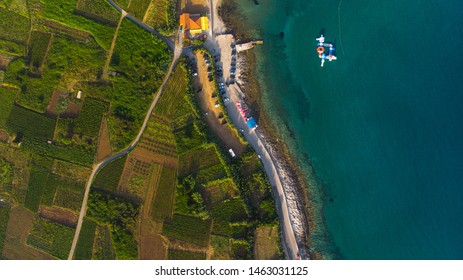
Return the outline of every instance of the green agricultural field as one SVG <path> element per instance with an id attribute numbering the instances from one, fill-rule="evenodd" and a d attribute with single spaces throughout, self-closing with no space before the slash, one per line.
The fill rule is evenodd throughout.
<path id="1" fill-rule="evenodd" d="M 156 1 L 152 1 L 152 8 L 148 10 L 146 18 L 146 23 L 150 26 L 159 31 L 163 34 L 167 36 L 172 35 L 175 29 L 176 25 L 176 9 L 177 1 L 171 0 L 158 0 Z"/>
<path id="2" fill-rule="evenodd" d="M 142 123 L 148 109 L 153 99 L 153 95 L 161 84 L 171 59 L 171 53 L 164 42 L 129 20 L 125 18 L 120 28 L 110 66 L 110 69 L 119 73 L 121 75 L 115 77 L 111 77 L 111 81 L 115 84 L 113 88 L 113 96 L 111 100 L 111 114 L 108 120 L 110 131 L 110 137 L 112 145 L 115 150 L 119 150 L 127 146 L 133 139 L 136 135 Z"/>
<path id="3" fill-rule="evenodd" d="M 160 99 L 154 111 L 155 114 L 166 118 L 171 120 L 175 120 L 176 118 L 180 118 L 186 115 L 190 115 L 194 112 L 189 102 L 186 100 L 185 95 L 188 90 L 188 77 L 186 72 L 184 68 L 179 64 L 174 70 L 164 88 L 163 93 L 163 98 Z"/>
<path id="4" fill-rule="evenodd" d="M 176 130 L 174 134 L 177 145 L 177 150 L 180 155 L 186 152 L 202 145 L 207 141 L 204 135 L 198 128 L 195 123 L 191 123 L 177 130 Z"/>
<path id="5" fill-rule="evenodd" d="M 130 3 L 130 4 L 127 9 L 128 13 L 129 13 L 137 18 L 141 20 L 143 20 L 145 14 L 151 1 L 152 0 L 131 0 Z"/>
<path id="6" fill-rule="evenodd" d="M 18 43 L 9 41 L 1 40 L 0 41 L 0 53 L 4 53 L 9 54 L 16 56 L 23 56 L 25 52 L 25 45 Z M 0 81 L 1 83 L 1 79 Z"/>
<path id="7" fill-rule="evenodd" d="M 84 16 L 106 24 L 112 25 L 116 26 L 120 16 L 118 11 L 111 5 L 107 1 L 103 0 L 78 0 L 76 7 L 76 13 L 80 14 Z"/>
<path id="8" fill-rule="evenodd" d="M 72 242 L 74 235 L 74 229 L 51 221 L 43 218 L 37 217 L 34 223 L 30 233 L 27 239 L 27 243 L 32 246 L 44 251 L 60 259 L 67 259 L 69 252 L 71 248 Z"/>
<path id="9" fill-rule="evenodd" d="M 164 223 L 163 232 L 164 235 L 188 242 L 199 245 L 204 247 L 208 246 L 209 240 L 211 221 L 209 220 L 204 220 L 200 218 L 196 217 L 179 214 L 174 214 L 172 221 L 170 223 L 166 222 Z"/>
<path id="10" fill-rule="evenodd" d="M 6 235 L 7 226 L 9 218 L 10 208 L 5 206 L 0 206 L 0 252 L 2 251 L 5 237 Z"/>
<path id="11" fill-rule="evenodd" d="M 29 59 L 31 66 L 37 69 L 40 69 L 44 63 L 49 48 L 50 42 L 52 39 L 52 34 L 39 31 L 33 31 L 31 34 L 30 40 Z"/>
<path id="12" fill-rule="evenodd" d="M 10 41 L 24 43 L 27 39 L 30 23 L 29 25 L 29 20 L 25 17 L 14 12 L 0 7 L 0 39 L 4 39 Z"/>
<path id="13" fill-rule="evenodd" d="M 114 249 L 112 245 L 110 230 L 108 226 L 97 226 L 92 259 L 101 260 L 115 260 Z"/>
<path id="14" fill-rule="evenodd" d="M 230 258 L 229 238 L 227 237 L 216 235 L 211 235 L 210 238 L 210 244 L 213 249 L 213 254 L 210 259 L 217 260 L 229 260 Z"/>
<path id="15" fill-rule="evenodd" d="M 213 220 L 213 233 L 218 234 L 229 236 L 233 235 L 234 231 L 230 225 L 230 223 L 234 223 L 244 221 L 247 219 L 247 214 L 246 207 L 243 201 L 240 197 L 237 197 L 232 199 L 224 201 L 213 208 L 211 212 Z"/>
<path id="16" fill-rule="evenodd" d="M 109 49 L 115 31 L 115 27 L 103 24 L 76 14 L 74 12 L 77 5 L 77 0 L 41 0 L 44 4 L 44 16 L 51 19 L 61 22 L 71 27 L 78 29 L 87 31 L 91 33 L 99 44 L 105 49 Z"/>
<path id="17" fill-rule="evenodd" d="M 26 195 L 25 203 L 25 207 L 34 212 L 37 212 L 42 199 L 42 196 L 46 187 L 49 175 L 49 170 L 40 170 L 32 169 L 28 187 Z"/>
<path id="18" fill-rule="evenodd" d="M 172 217 L 173 204 L 174 194 L 176 183 L 176 170 L 165 167 L 163 167 L 161 173 L 158 186 L 155 197 L 152 202 L 151 215 L 152 219 L 155 220 L 164 221 L 164 219 Z"/>
<path id="19" fill-rule="evenodd" d="M 209 146 L 204 146 L 197 149 L 191 151 L 180 156 L 179 161 L 179 178 L 193 173 L 197 173 L 199 170 L 210 167 L 221 163 L 216 147 L 213 145 L 207 145 Z"/>
<path id="20" fill-rule="evenodd" d="M 75 253 L 75 259 L 80 260 L 88 260 L 92 259 L 92 254 L 95 235 L 97 224 L 93 221 L 87 218 L 84 218 L 81 231 L 79 237 Z"/>
<path id="21" fill-rule="evenodd" d="M 75 211 L 80 211 L 81 206 L 83 198 L 85 187 L 85 182 L 76 181 L 75 179 L 71 178 L 67 178 L 55 175 L 51 175 L 48 179 L 47 185 L 44 192 L 42 199 L 42 204 L 49 205 L 54 205 L 60 207 L 69 209 Z"/>
<path id="22" fill-rule="evenodd" d="M 127 10 L 128 4 L 129 4 L 131 0 L 115 0 L 115 1 L 122 9 Z"/>
<path id="23" fill-rule="evenodd" d="M 225 200 L 230 199 L 234 197 L 238 194 L 238 190 L 233 180 L 229 178 L 223 180 L 211 182 L 203 187 L 203 195 L 206 203 L 210 208 Z"/>
<path id="24" fill-rule="evenodd" d="M 94 137 L 98 136 L 99 131 L 101 122 L 104 114 L 108 111 L 109 105 L 105 102 L 95 99 L 90 98 L 86 98 L 84 102 L 83 106 L 78 118 L 76 120 L 74 131 L 77 133 L 82 133 L 82 134 Z"/>
<path id="25" fill-rule="evenodd" d="M 248 241 L 244 240 L 232 240 L 231 245 L 231 252 L 234 260 L 235 259 L 250 259 L 252 258 L 251 253 L 251 247 Z"/>
<path id="26" fill-rule="evenodd" d="M 0 128 L 6 128 L 6 122 L 9 115 L 11 111 L 16 95 L 19 91 L 13 88 L 3 87 L 0 86 Z"/>
<path id="27" fill-rule="evenodd" d="M 55 119 L 44 116 L 31 110 L 26 109 L 16 105 L 14 105 L 11 110 L 6 123 L 9 131 L 25 138 L 33 138 L 38 139 L 44 142 L 48 139 L 52 139 L 56 121 Z"/>
<path id="28" fill-rule="evenodd" d="M 119 196 L 112 195 L 108 193 L 93 189 L 90 193 L 88 203 L 87 216 L 96 220 L 100 225 L 108 224 L 110 225 L 112 242 L 116 259 L 136 259 L 138 256 L 138 246 L 135 237 L 136 225 L 140 206 L 136 203 Z"/>
<path id="29" fill-rule="evenodd" d="M 168 259 L 171 260 L 205 260 L 207 255 L 203 252 L 194 252 L 190 251 L 173 249 L 169 248 L 168 251 Z"/>
<path id="30" fill-rule="evenodd" d="M 200 170 L 195 176 L 196 184 L 198 187 L 209 182 L 219 180 L 227 177 L 228 175 L 226 171 L 225 166 L 221 163 L 220 163 L 213 166 L 206 168 Z"/>
<path id="31" fill-rule="evenodd" d="M 112 192 L 114 192 L 117 190 L 119 182 L 125 163 L 127 156 L 123 156 L 116 159 L 112 161 L 102 168 L 97 175 L 92 185 L 100 189 Z"/>

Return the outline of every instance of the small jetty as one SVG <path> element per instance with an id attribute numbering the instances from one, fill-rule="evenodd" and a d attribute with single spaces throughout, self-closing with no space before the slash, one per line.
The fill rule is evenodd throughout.
<path id="1" fill-rule="evenodd" d="M 237 51 L 239 52 L 251 49 L 256 45 L 260 45 L 264 43 L 263 40 L 259 39 L 260 40 L 254 40 L 244 43 L 237 44 L 236 47 Z"/>

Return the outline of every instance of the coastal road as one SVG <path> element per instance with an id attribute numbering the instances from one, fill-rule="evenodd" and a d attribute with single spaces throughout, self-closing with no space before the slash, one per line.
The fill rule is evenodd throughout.
<path id="1" fill-rule="evenodd" d="M 225 104 L 229 117 L 238 129 L 242 130 L 245 138 L 254 149 L 258 155 L 259 155 L 274 192 L 277 209 L 280 219 L 282 234 L 282 243 L 287 257 L 294 260 L 299 258 L 299 249 L 289 213 L 289 209 L 286 198 L 281 179 L 274 160 L 272 156 L 268 151 L 256 130 L 252 130 L 248 128 L 243 119 L 236 106 L 236 103 L 241 101 L 239 89 L 236 85 L 231 85 L 227 90 L 226 96 L 230 98 L 230 101 Z"/>
<path id="2" fill-rule="evenodd" d="M 80 232 L 82 227 L 83 219 L 86 213 L 88 198 L 91 186 L 97 173 L 107 164 L 112 161 L 118 158 L 126 155 L 134 149 L 138 143 L 144 131 L 152 113 L 162 93 L 162 91 L 172 72 L 182 52 L 182 45 L 183 35 L 181 31 L 179 31 L 174 49 L 174 56 L 172 62 L 166 75 L 153 100 L 138 134 L 136 137 L 128 147 L 122 151 L 105 159 L 99 163 L 95 164 L 93 167 L 92 172 L 87 182 L 81 209 L 72 244 L 68 257 L 68 260 L 72 260 L 73 258 Z"/>

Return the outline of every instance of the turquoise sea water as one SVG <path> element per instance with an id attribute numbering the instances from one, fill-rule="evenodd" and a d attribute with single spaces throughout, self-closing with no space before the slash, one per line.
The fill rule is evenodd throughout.
<path id="1" fill-rule="evenodd" d="M 299 164 L 307 171 L 313 166 L 320 183 L 316 188 L 323 197 L 328 244 L 321 231 L 312 236 L 316 247 L 342 259 L 463 259 L 463 53 L 463 0 L 410 0 L 406 1 L 332 0 L 261 0 L 259 7 L 249 0 L 239 0 L 251 27 L 257 28 L 266 43 L 256 49 L 266 108 L 296 156 Z M 323 69 L 315 51 L 315 40 L 321 29 L 325 29 L 325 37 L 336 43 L 338 60 L 334 62 L 326 62 Z"/>

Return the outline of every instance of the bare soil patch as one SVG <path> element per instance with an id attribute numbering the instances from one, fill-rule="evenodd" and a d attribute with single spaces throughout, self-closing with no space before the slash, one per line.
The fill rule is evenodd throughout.
<path id="1" fill-rule="evenodd" d="M 275 260 L 279 259 L 278 238 L 278 231 L 277 227 L 264 227 L 260 228 L 257 228 L 255 234 L 255 238 L 254 255 L 256 259 L 263 260 Z"/>
<path id="2" fill-rule="evenodd" d="M 141 259 L 157 259 L 159 260 L 167 258 L 167 240 L 159 234 L 162 232 L 163 222 L 154 221 L 149 218 L 149 211 L 147 219 L 142 219 L 140 223 L 139 238 L 139 250 Z"/>
<path id="3" fill-rule="evenodd" d="M 71 101 L 69 101 L 68 105 L 64 112 L 63 112 L 59 115 L 64 118 L 74 118 L 78 117 L 82 108 L 83 103 L 78 103 Z"/>
<path id="4" fill-rule="evenodd" d="M 210 82 L 208 78 L 207 65 L 202 55 L 198 52 L 195 56 L 198 63 L 199 82 L 197 78 L 196 81 L 197 87 L 202 88 L 202 89 L 198 94 L 199 103 L 202 111 L 209 114 L 205 118 L 207 124 L 225 145 L 228 148 L 232 148 L 238 157 L 245 151 L 246 145 L 242 144 L 239 138 L 226 122 L 224 118 L 219 116 L 224 115 L 224 109 L 220 106 L 216 107 L 220 93 L 216 92 L 215 91 L 214 81 Z"/>
<path id="5" fill-rule="evenodd" d="M 47 115 L 56 115 L 55 110 L 57 103 L 58 105 L 59 98 L 62 93 L 61 91 L 57 90 L 55 90 L 52 95 L 50 102 L 47 107 L 46 112 Z"/>
<path id="6" fill-rule="evenodd" d="M 101 124 L 98 142 L 96 160 L 98 162 L 102 161 L 105 158 L 111 155 L 111 148 L 109 136 L 109 132 L 107 122 L 105 117 L 103 117 Z"/>
<path id="7" fill-rule="evenodd" d="M 61 224 L 65 225 L 69 227 L 76 227 L 78 219 L 78 215 L 75 213 L 69 210 L 63 208 L 55 207 L 45 207 L 41 206 L 39 209 L 38 214 L 42 217 L 58 223 Z"/>

